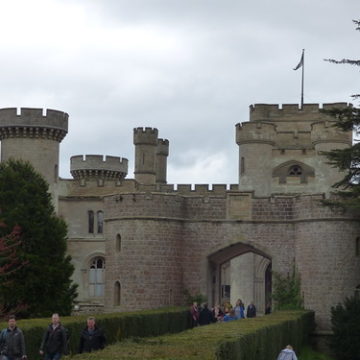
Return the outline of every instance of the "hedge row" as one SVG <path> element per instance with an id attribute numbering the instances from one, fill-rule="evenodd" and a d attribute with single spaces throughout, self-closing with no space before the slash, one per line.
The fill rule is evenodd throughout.
<path id="1" fill-rule="evenodd" d="M 206 326 L 202 326 L 173 335 L 167 335 L 154 338 L 143 338 L 129 339 L 108 347 L 101 351 L 87 354 L 77 355 L 71 360 L 137 360 L 141 359 L 182 360 L 266 360 L 275 359 L 282 348 L 290 343 L 297 349 L 307 342 L 308 336 L 313 329 L 314 317 L 313 312 L 297 311 L 286 311 L 252 319 L 239 320 L 226 323 L 218 323 Z"/>
<path id="2" fill-rule="evenodd" d="M 95 315 L 98 326 L 104 330 L 108 345 L 129 337 L 141 337 L 156 336 L 168 333 L 174 333 L 183 331 L 189 327 L 189 320 L 188 311 L 183 308 L 168 308 L 164 309 L 154 310 Z M 39 358 L 39 348 L 45 330 L 50 322 L 50 318 L 45 319 L 37 319 L 21 320 L 17 321 L 17 325 L 24 333 L 27 353 L 29 360 Z M 70 354 L 74 354 L 78 353 L 80 334 L 86 324 L 87 315 L 81 315 L 83 316 L 61 317 L 61 322 L 66 328 L 70 336 L 69 343 L 69 350 Z M 7 327 L 5 323 L 3 327 Z"/>

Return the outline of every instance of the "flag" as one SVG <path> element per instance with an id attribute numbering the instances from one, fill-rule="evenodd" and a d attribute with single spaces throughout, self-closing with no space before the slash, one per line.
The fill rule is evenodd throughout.
<path id="1" fill-rule="evenodd" d="M 303 50 L 301 58 L 299 63 L 298 64 L 293 70 L 297 70 L 304 65 L 304 50 Z"/>

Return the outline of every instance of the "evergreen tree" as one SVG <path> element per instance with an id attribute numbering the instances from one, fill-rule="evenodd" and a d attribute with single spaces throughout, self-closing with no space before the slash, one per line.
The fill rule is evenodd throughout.
<path id="1" fill-rule="evenodd" d="M 13 160 L 0 164 L 0 219 L 11 228 L 18 225 L 21 229 L 22 241 L 21 256 L 28 264 L 11 275 L 12 287 L 0 279 L 0 290 L 4 304 L 7 308 L 14 308 L 20 304 L 26 304 L 26 308 L 21 315 L 34 317 L 43 316 L 48 316 L 55 311 L 64 315 L 70 314 L 73 302 L 76 296 L 76 285 L 72 283 L 71 276 L 74 269 L 70 262 L 71 258 L 66 255 L 66 240 L 67 230 L 65 222 L 56 216 L 54 210 L 46 181 L 33 168 L 29 163 Z M 0 229 L 0 236 L 4 235 Z"/>
<path id="2" fill-rule="evenodd" d="M 299 275 L 296 271 L 295 265 L 290 275 L 289 273 L 285 276 L 277 273 L 273 273 L 274 277 L 274 288 L 272 296 L 276 303 L 276 310 L 288 310 L 303 309 L 303 300 L 301 294 L 301 283 Z"/>
<path id="3" fill-rule="evenodd" d="M 359 340 L 360 326 L 360 300 L 358 296 L 354 296 L 346 299 L 343 304 L 339 304 L 331 309 L 331 318 L 333 334 L 330 344 L 338 360 L 360 360 L 360 344 Z"/>
<path id="4" fill-rule="evenodd" d="M 357 141 L 351 148 L 339 149 L 324 153 L 330 161 L 328 162 L 346 174 L 343 179 L 333 185 L 337 189 L 336 193 L 339 199 L 338 201 L 329 201 L 326 203 L 342 206 L 342 207 L 354 210 L 360 210 L 360 142 Z M 344 109 L 339 109 L 335 108 L 324 112 L 328 113 L 336 118 L 336 126 L 345 131 L 353 130 L 357 136 L 360 134 L 360 109 L 355 107 L 349 107 Z M 360 66 L 360 60 L 342 59 L 343 60 L 325 59 L 327 61 L 337 64 L 347 64 L 356 66 Z M 360 31 L 360 20 L 353 20 L 356 26 L 356 30 Z M 351 98 L 356 99 L 360 98 L 360 94 L 354 94 Z"/>

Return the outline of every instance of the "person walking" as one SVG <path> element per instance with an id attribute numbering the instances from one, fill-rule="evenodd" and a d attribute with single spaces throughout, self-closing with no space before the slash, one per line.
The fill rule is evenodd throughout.
<path id="1" fill-rule="evenodd" d="M 25 343 L 24 336 L 21 330 L 17 327 L 16 323 L 16 319 L 14 315 L 10 315 L 8 319 L 8 327 L 2 330 L 0 334 L 0 352 L 5 360 L 14 360 L 27 359 L 25 348 Z"/>
<path id="2" fill-rule="evenodd" d="M 87 324 L 81 333 L 80 336 L 79 353 L 96 351 L 105 348 L 106 339 L 104 333 L 101 329 L 97 327 L 95 318 L 90 316 L 87 320 Z"/>
<path id="3" fill-rule="evenodd" d="M 279 354 L 277 360 L 297 360 L 297 357 L 294 350 L 293 349 L 291 345 L 287 345 Z"/>
<path id="4" fill-rule="evenodd" d="M 43 337 L 39 352 L 41 356 L 45 355 L 44 360 L 59 360 L 63 354 L 66 354 L 67 340 L 66 332 L 65 328 L 61 325 L 59 316 L 56 312 L 52 316 L 52 323 L 48 327 L 45 332 Z"/>

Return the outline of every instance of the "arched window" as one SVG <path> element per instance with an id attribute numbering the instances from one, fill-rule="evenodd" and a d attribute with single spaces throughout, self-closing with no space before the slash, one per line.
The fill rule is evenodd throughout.
<path id="1" fill-rule="evenodd" d="M 101 234 L 102 232 L 103 234 L 103 220 L 104 216 L 103 215 L 103 211 L 99 210 L 101 211 L 97 211 L 97 233 Z"/>
<path id="2" fill-rule="evenodd" d="M 116 247 L 116 252 L 120 252 L 121 250 L 121 238 L 120 234 L 117 234 L 116 237 L 116 242 L 115 249 Z"/>
<path id="3" fill-rule="evenodd" d="M 89 279 L 89 295 L 92 297 L 97 297 L 104 296 L 105 276 L 105 259 L 102 257 L 96 257 L 91 260 L 90 264 Z"/>
<path id="4" fill-rule="evenodd" d="M 301 166 L 297 165 L 294 165 L 290 167 L 288 173 L 289 176 L 298 176 L 302 175 L 302 170 Z"/>
<path id="5" fill-rule="evenodd" d="M 94 211 L 90 210 L 88 212 L 88 232 L 90 233 L 94 233 Z"/>
<path id="6" fill-rule="evenodd" d="M 121 302 L 121 285 L 119 281 L 116 281 L 114 285 L 114 306 L 120 306 Z"/>

